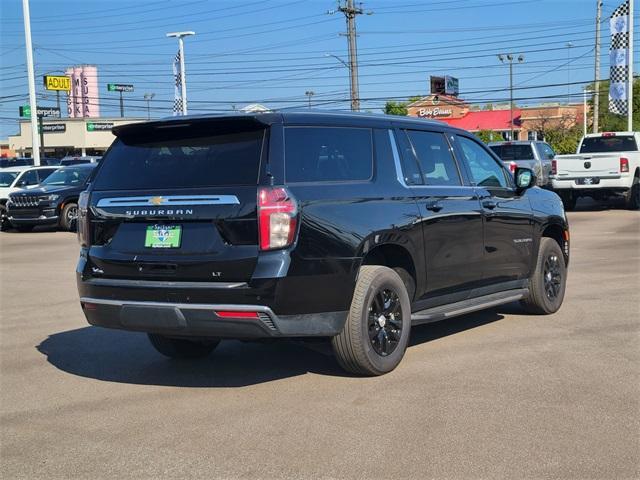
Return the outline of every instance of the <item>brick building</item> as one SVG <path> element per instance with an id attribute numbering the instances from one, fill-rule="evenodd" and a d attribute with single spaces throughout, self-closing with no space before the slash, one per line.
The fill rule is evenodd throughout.
<path id="1" fill-rule="evenodd" d="M 491 110 L 481 110 L 477 107 L 468 104 L 458 97 L 452 96 L 431 94 L 407 105 L 408 115 L 421 118 L 439 120 L 456 127 L 475 132 L 482 130 L 491 130 L 501 134 L 504 139 L 509 139 L 510 133 L 510 110 L 507 104 L 495 107 Z M 542 140 L 544 130 L 560 127 L 570 128 L 583 122 L 583 104 L 577 104 L 563 105 L 559 104 L 542 104 L 544 105 L 516 107 L 513 111 L 513 118 L 514 140 Z"/>

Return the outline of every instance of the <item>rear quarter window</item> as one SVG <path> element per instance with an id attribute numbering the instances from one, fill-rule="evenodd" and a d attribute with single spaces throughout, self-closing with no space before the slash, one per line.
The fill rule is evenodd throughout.
<path id="1" fill-rule="evenodd" d="M 285 127 L 285 157 L 286 179 L 287 183 L 363 181 L 371 179 L 373 172 L 372 130 L 367 128 L 335 127 Z"/>

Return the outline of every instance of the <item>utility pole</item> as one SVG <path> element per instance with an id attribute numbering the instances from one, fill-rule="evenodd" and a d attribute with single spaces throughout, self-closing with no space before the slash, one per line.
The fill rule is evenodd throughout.
<path id="1" fill-rule="evenodd" d="M 147 102 L 148 120 L 150 120 L 150 101 L 155 97 L 155 93 L 145 93 L 144 96 L 144 100 L 148 101 Z"/>
<path id="2" fill-rule="evenodd" d="M 345 15 L 347 24 L 347 31 L 349 55 L 350 85 L 351 107 L 351 111 L 359 111 L 360 105 L 358 78 L 357 46 L 356 39 L 357 35 L 355 17 L 363 13 L 362 8 L 354 6 L 354 0 L 346 0 L 346 3 L 342 4 L 337 9 Z"/>
<path id="3" fill-rule="evenodd" d="M 596 28 L 595 51 L 595 64 L 593 110 L 593 133 L 598 133 L 599 127 L 599 116 L 600 88 L 599 84 L 600 76 L 600 56 L 601 36 L 600 31 L 603 0 L 597 0 Z"/>
<path id="4" fill-rule="evenodd" d="M 587 118 L 587 94 L 590 93 L 595 93 L 591 90 L 587 90 L 589 89 L 585 86 L 583 89 L 583 136 L 587 136 L 587 123 L 588 125 Z"/>
<path id="5" fill-rule="evenodd" d="M 182 114 L 187 116 L 187 103 L 186 80 L 185 64 L 184 47 L 183 37 L 188 36 L 195 35 L 195 31 L 185 31 L 183 32 L 175 32 L 166 34 L 167 37 L 177 37 L 179 42 L 180 64 L 181 95 L 182 97 Z"/>
<path id="6" fill-rule="evenodd" d="M 124 118 L 124 112 L 123 93 L 121 89 L 119 92 L 119 99 L 120 113 L 120 117 L 123 118 Z"/>
<path id="7" fill-rule="evenodd" d="M 31 115 L 32 153 L 35 167 L 40 165 L 40 158 L 38 130 L 37 108 L 35 86 L 34 67 L 31 34 L 30 21 L 29 0 L 22 0 L 24 22 L 26 55 L 28 75 L 28 84 Z"/>
<path id="8" fill-rule="evenodd" d="M 306 94 L 308 97 L 308 108 L 311 109 L 311 98 L 314 94 L 315 96 L 315 92 L 311 90 L 309 90 L 305 92 L 305 96 Z"/>
<path id="9" fill-rule="evenodd" d="M 628 82 L 627 95 L 628 93 L 627 102 L 628 122 L 627 131 L 633 131 L 633 86 L 634 44 L 633 46 L 634 38 L 634 0 L 629 0 L 629 17 L 628 26 L 629 32 L 628 41 L 629 39 L 627 70 L 628 68 Z"/>
<path id="10" fill-rule="evenodd" d="M 514 55 L 509 53 L 510 54 L 498 54 L 498 58 L 503 64 L 506 60 L 509 64 L 509 72 L 510 94 L 510 140 L 513 141 L 514 139 L 513 114 L 514 107 L 513 96 L 513 65 Z M 520 64 L 524 61 L 524 57 L 521 53 L 517 59 Z"/>

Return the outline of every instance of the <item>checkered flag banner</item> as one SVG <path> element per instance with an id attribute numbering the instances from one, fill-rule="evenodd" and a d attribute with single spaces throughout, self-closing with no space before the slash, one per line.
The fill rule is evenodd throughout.
<path id="1" fill-rule="evenodd" d="M 180 52 L 178 51 L 174 58 L 173 64 L 174 86 L 174 95 L 173 116 L 182 115 L 183 109 L 182 111 L 183 100 L 181 94 L 181 90 L 182 76 L 180 68 Z"/>
<path id="2" fill-rule="evenodd" d="M 630 71 L 629 46 L 629 32 L 630 24 L 629 15 L 630 11 L 629 4 L 628 0 L 615 9 L 610 18 L 611 42 L 609 54 L 610 58 L 610 74 L 609 111 L 614 114 L 627 115 L 628 111 L 628 94 L 627 96 L 628 78 Z"/>

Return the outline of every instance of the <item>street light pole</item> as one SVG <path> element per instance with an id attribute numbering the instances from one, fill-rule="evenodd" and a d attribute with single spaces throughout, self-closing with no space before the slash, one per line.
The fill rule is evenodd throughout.
<path id="1" fill-rule="evenodd" d="M 309 90 L 305 92 L 305 96 L 306 94 L 308 97 L 308 108 L 311 109 L 311 98 L 314 94 L 315 96 L 315 92 L 311 90 Z"/>
<path id="2" fill-rule="evenodd" d="M 37 106 L 36 98 L 33 55 L 32 46 L 30 22 L 29 0 L 22 0 L 23 10 L 25 37 L 26 58 L 27 62 L 29 99 L 31 115 L 32 158 L 33 157 L 35 166 L 40 166 L 40 157 L 38 131 Z"/>
<path id="3" fill-rule="evenodd" d="M 513 95 L 513 66 L 514 54 L 508 53 L 510 54 L 498 54 L 498 58 L 503 64 L 506 60 L 509 64 L 509 80 L 510 88 L 509 86 L 510 94 L 510 140 L 514 140 L 513 113 L 514 108 Z M 519 64 L 524 61 L 524 55 L 519 55 L 517 59 Z"/>
<path id="4" fill-rule="evenodd" d="M 167 37 L 174 37 L 178 38 L 179 45 L 180 61 L 180 75 L 181 85 L 182 107 L 182 114 L 185 115 L 187 114 L 187 104 L 186 81 L 185 62 L 184 49 L 184 45 L 183 38 L 186 36 L 190 36 L 195 35 L 195 31 L 186 31 L 182 32 L 174 32 L 166 34 Z"/>
<path id="5" fill-rule="evenodd" d="M 148 120 L 150 120 L 150 101 L 155 97 L 155 93 L 145 93 L 144 96 L 144 100 L 147 100 Z"/>
<path id="6" fill-rule="evenodd" d="M 567 104 L 570 104 L 570 88 L 571 78 L 570 74 L 571 70 L 570 71 L 571 57 L 571 49 L 574 45 L 570 42 L 566 44 L 567 50 L 567 80 L 568 78 L 567 85 Z"/>

